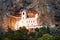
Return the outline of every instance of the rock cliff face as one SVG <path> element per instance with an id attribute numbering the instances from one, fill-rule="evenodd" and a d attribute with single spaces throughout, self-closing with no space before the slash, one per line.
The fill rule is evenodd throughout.
<path id="1" fill-rule="evenodd" d="M 46 24 L 47 23 L 51 25 L 56 24 L 56 25 L 60 24 L 60 18 L 59 20 L 60 16 L 60 0 L 0 0 L 0 19 L 1 23 L 0 26 L 3 25 L 4 21 L 5 23 L 5 18 L 9 17 L 6 15 L 11 15 L 6 12 L 8 12 L 13 13 L 14 11 L 14 13 L 19 11 L 19 10 L 23 8 L 27 9 L 34 10 L 38 13 L 41 20 L 43 24 Z"/>

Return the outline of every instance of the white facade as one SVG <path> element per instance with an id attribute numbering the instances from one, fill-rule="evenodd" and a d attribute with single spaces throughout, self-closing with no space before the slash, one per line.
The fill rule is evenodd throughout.
<path id="1" fill-rule="evenodd" d="M 16 31 L 17 30 L 21 27 L 25 26 L 27 28 L 36 28 L 38 25 L 37 21 L 38 15 L 39 14 L 35 14 L 35 17 L 29 18 L 27 18 L 27 14 L 25 9 L 24 11 L 23 9 L 21 19 L 20 20 L 16 22 L 15 27 Z"/>

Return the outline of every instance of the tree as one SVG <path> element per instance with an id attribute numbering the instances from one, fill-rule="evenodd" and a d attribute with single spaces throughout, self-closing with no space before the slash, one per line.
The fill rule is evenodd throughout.
<path id="1" fill-rule="evenodd" d="M 41 34 L 45 34 L 48 33 L 47 30 L 47 28 L 45 27 L 40 28 L 39 30 Z"/>
<path id="2" fill-rule="evenodd" d="M 60 35 L 55 35 L 54 38 L 55 36 L 55 40 L 60 40 Z"/>
<path id="3" fill-rule="evenodd" d="M 45 34 L 40 38 L 37 39 L 40 40 L 55 40 L 54 36 L 53 36 L 49 34 Z"/>
<path id="4" fill-rule="evenodd" d="M 27 40 L 27 31 L 25 27 L 21 28 L 21 29 L 14 32 L 14 39 L 17 40 L 21 40 L 21 39 L 25 40 L 26 39 Z"/>

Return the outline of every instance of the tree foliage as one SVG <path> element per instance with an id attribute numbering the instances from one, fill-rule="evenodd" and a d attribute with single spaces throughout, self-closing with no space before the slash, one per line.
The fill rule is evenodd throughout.
<path id="1" fill-rule="evenodd" d="M 48 30 L 48 29 L 44 27 L 39 29 L 35 29 L 35 32 L 31 32 L 27 31 L 25 27 L 22 28 L 18 29 L 20 30 L 13 31 L 9 28 L 8 27 L 8 32 L 7 32 L 4 34 L 0 34 L 0 40 L 60 40 L 60 35 L 56 35 L 58 36 L 50 34 L 47 30 Z M 28 34 L 28 32 L 29 32 L 29 33 Z"/>
<path id="2" fill-rule="evenodd" d="M 40 40 L 54 40 L 54 36 L 53 36 L 49 34 L 45 34 L 40 38 L 37 39 Z"/>

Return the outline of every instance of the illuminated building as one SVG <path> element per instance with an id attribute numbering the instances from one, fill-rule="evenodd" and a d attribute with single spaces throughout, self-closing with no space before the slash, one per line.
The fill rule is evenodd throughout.
<path id="1" fill-rule="evenodd" d="M 21 19 L 18 21 L 16 21 L 15 28 L 17 30 L 21 27 L 26 27 L 27 29 L 30 28 L 39 28 L 37 20 L 38 21 L 40 21 L 36 19 L 38 19 L 38 13 L 34 14 L 35 13 L 29 12 L 27 14 L 27 10 L 23 10 L 22 12 L 21 10 Z"/>

